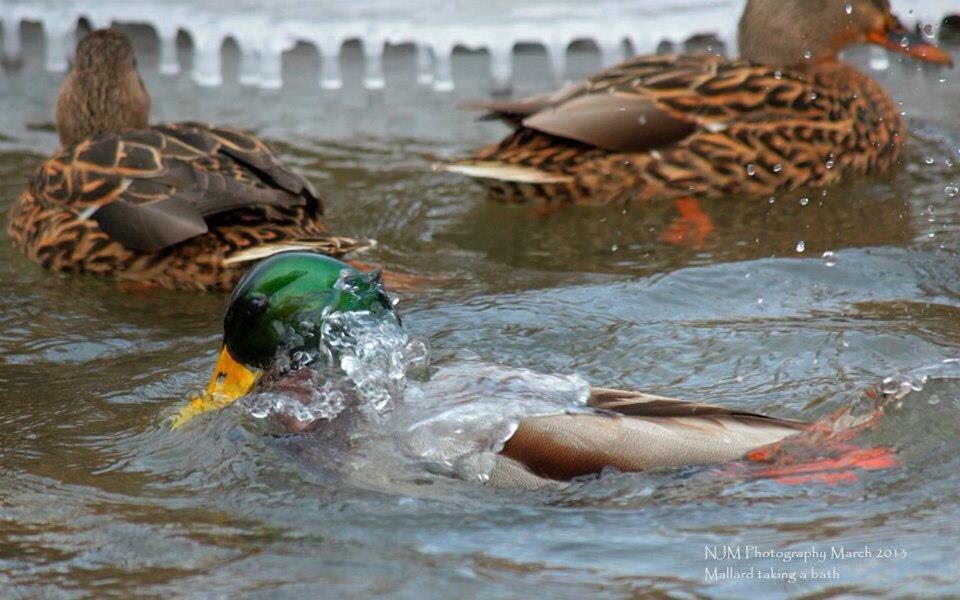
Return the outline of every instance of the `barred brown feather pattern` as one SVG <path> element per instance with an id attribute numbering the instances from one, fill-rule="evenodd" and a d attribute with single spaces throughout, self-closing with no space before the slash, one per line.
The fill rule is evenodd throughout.
<path id="1" fill-rule="evenodd" d="M 358 248 L 359 241 L 329 235 L 323 222 L 321 202 L 307 181 L 287 168 L 261 140 L 237 130 L 191 123 L 161 125 L 149 130 L 99 135 L 62 149 L 40 167 L 31 183 L 14 204 L 9 214 L 8 237 L 30 258 L 49 270 L 108 275 L 168 288 L 213 290 L 231 288 L 250 264 L 223 262 L 233 254 L 251 248 L 301 241 L 337 257 Z"/>
<path id="2" fill-rule="evenodd" d="M 803 70 L 779 71 L 762 66 L 710 56 L 663 56 L 639 56 L 598 74 L 543 105 L 501 143 L 478 152 L 471 160 L 487 164 L 519 165 L 547 172 L 573 176 L 569 182 L 521 183 L 504 178 L 479 178 L 494 198 L 506 201 L 537 201 L 601 204 L 687 196 L 766 195 L 805 186 L 823 186 L 850 175 L 883 172 L 898 162 L 903 146 L 903 121 L 896 106 L 876 82 L 851 67 L 835 62 Z M 614 94 L 620 102 L 652 107 L 649 112 L 661 121 L 685 122 L 694 126 L 666 142 L 643 151 L 634 152 L 605 149 L 602 138 L 587 143 L 537 129 L 540 120 L 552 126 L 574 100 L 582 105 L 591 95 Z M 601 132 L 603 120 L 614 116 L 592 113 L 589 117 Z M 536 118 L 549 113 L 559 116 L 551 121 Z M 644 135 L 640 124 L 636 135 Z M 496 113 L 496 103 L 488 104 Z"/>

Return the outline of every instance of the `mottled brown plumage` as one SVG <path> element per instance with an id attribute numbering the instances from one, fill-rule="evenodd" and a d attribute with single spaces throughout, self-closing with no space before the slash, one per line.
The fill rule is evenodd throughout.
<path id="1" fill-rule="evenodd" d="M 266 144 L 250 134 L 224 127 L 187 122 L 146 127 L 150 101 L 137 73 L 130 43 L 119 31 L 95 31 L 79 43 L 74 67 L 65 80 L 56 106 L 57 126 L 64 147 L 44 163 L 9 212 L 8 236 L 27 256 L 49 270 L 105 275 L 167 288 L 212 290 L 231 289 L 252 261 L 285 249 L 310 248 L 338 257 L 370 243 L 329 235 L 322 219 L 322 203 L 309 183 L 282 163 Z"/>
<path id="2" fill-rule="evenodd" d="M 148 128 L 151 100 L 136 68 L 136 59 L 132 45 L 126 37 L 114 30 L 93 31 L 78 44 L 73 66 L 62 83 L 56 105 L 55 114 L 58 133 L 63 146 L 74 144 L 99 133 L 110 132 L 114 133 Z"/>
<path id="3" fill-rule="evenodd" d="M 635 57 L 557 92 L 517 101 L 476 103 L 472 106 L 488 110 L 517 129 L 499 144 L 480 151 L 470 159 L 442 167 L 480 179 L 494 198 L 509 201 L 540 201 L 600 204 L 686 197 L 761 196 L 805 186 L 825 186 L 847 175 L 886 172 L 901 156 L 905 132 L 898 107 L 874 80 L 837 60 L 837 51 L 852 43 L 873 42 L 932 62 L 949 63 L 949 56 L 912 35 L 893 17 L 885 0 L 749 0 L 740 29 L 742 60 L 733 60 L 707 55 L 683 56 L 671 55 Z M 908 36 L 912 42 L 905 47 L 899 42 Z"/>

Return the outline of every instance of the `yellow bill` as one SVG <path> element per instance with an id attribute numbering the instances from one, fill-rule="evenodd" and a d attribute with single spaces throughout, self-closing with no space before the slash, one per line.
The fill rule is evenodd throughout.
<path id="1" fill-rule="evenodd" d="M 202 394 L 191 399 L 170 422 L 171 429 L 177 429 L 195 416 L 210 411 L 219 410 L 229 405 L 250 391 L 260 375 L 260 371 L 251 370 L 236 361 L 231 355 L 225 346 L 223 346 L 207 387 Z"/>

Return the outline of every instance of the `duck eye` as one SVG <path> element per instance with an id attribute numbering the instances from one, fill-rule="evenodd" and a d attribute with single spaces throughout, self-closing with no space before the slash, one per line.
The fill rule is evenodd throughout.
<path id="1" fill-rule="evenodd" d="M 266 296 L 262 294 L 253 294 L 245 302 L 246 313 L 250 316 L 255 316 L 260 314 L 265 311 L 268 303 Z"/>

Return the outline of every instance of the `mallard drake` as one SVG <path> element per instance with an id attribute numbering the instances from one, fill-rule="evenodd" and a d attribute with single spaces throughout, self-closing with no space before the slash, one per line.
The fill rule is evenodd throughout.
<path id="1" fill-rule="evenodd" d="M 262 140 L 232 128 L 188 122 L 149 126 L 150 98 L 137 71 L 133 47 L 124 34 L 108 28 L 92 32 L 79 42 L 72 69 L 62 84 L 56 106 L 56 125 L 62 147 L 40 167 L 29 185 L 12 206 L 7 232 L 14 245 L 46 269 L 104 275 L 167 288 L 215 290 L 232 288 L 251 262 L 282 250 L 309 247 L 337 257 L 369 245 L 370 241 L 330 236 L 323 221 L 323 204 L 308 181 L 286 166 Z"/>
<path id="2" fill-rule="evenodd" d="M 594 387 L 588 401 L 593 413 L 551 415 L 523 418 L 498 455 L 489 481 L 496 485 L 535 488 L 548 483 L 600 472 L 606 467 L 632 471 L 721 463 L 737 459 L 752 449 L 777 442 L 804 430 L 803 422 L 630 391 Z M 251 269 L 234 290 L 225 315 L 223 343 L 218 360 L 204 393 L 190 401 L 171 422 L 178 428 L 198 414 L 225 406 L 266 383 L 274 390 L 283 379 L 297 379 L 306 368 L 299 357 L 317 354 L 324 317 L 339 311 L 367 311 L 400 322 L 375 275 L 363 275 L 344 263 L 316 253 L 288 252 L 270 257 Z M 318 425 L 287 420 L 284 425 L 295 431 Z"/>
<path id="3" fill-rule="evenodd" d="M 848 175 L 884 172 L 900 159 L 905 133 L 900 108 L 873 79 L 838 60 L 838 53 L 850 44 L 871 43 L 931 63 L 952 65 L 952 57 L 903 27 L 886 0 L 748 0 L 739 25 L 739 60 L 709 55 L 660 55 L 635 57 L 558 91 L 515 101 L 478 102 L 471 105 L 506 121 L 516 129 L 500 143 L 477 152 L 471 159 L 439 166 L 478 179 L 495 199 L 512 202 L 605 204 L 658 199 L 693 199 L 733 195 L 766 196 L 804 186 L 824 186 Z"/>

